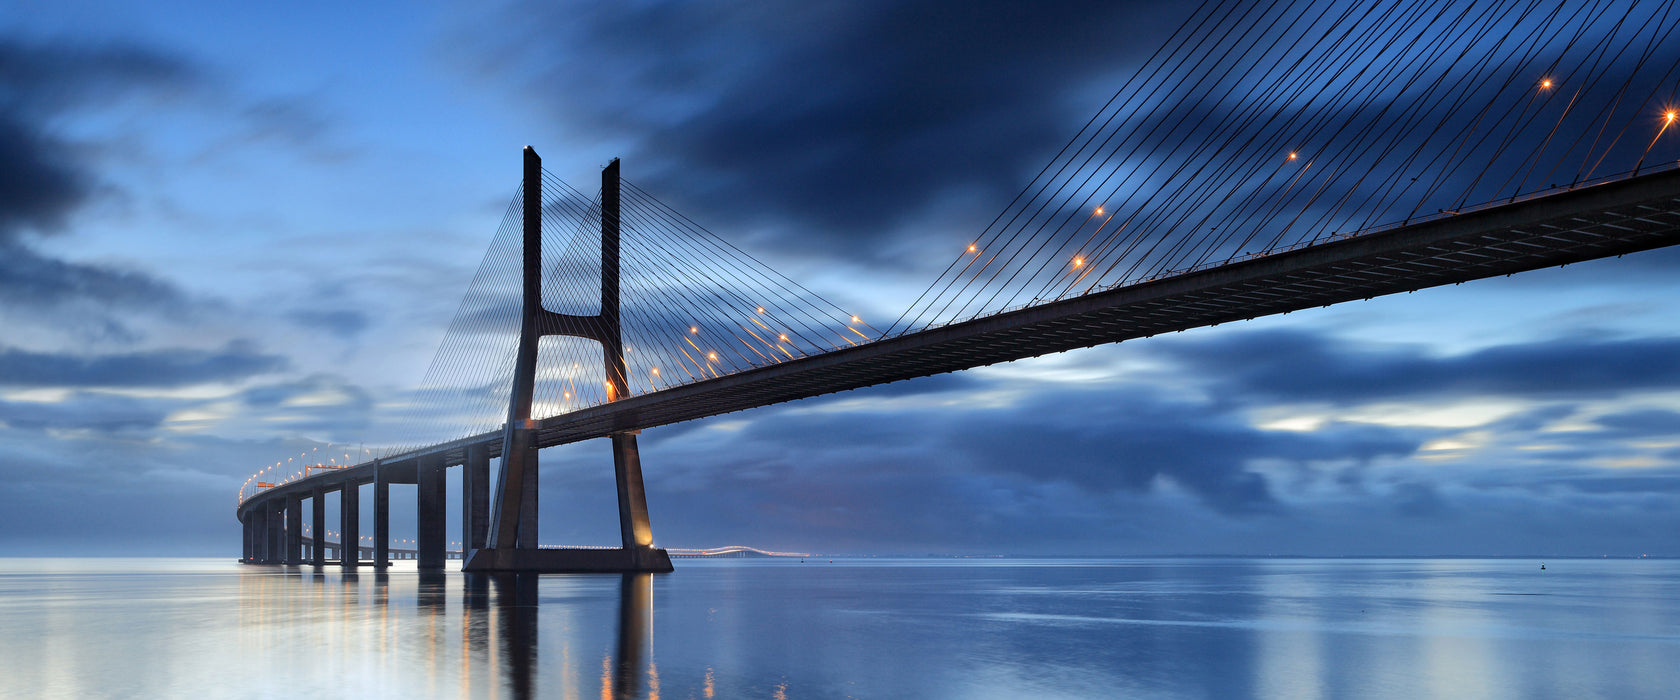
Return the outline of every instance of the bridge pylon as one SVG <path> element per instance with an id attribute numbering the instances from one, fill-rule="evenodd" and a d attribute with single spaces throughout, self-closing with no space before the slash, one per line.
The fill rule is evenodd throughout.
<path id="1" fill-rule="evenodd" d="M 530 146 L 524 148 L 523 211 L 523 279 L 521 329 L 507 421 L 503 429 L 501 465 L 484 545 L 466 550 L 463 571 L 580 572 L 668 572 L 674 568 L 666 551 L 653 546 L 635 430 L 611 434 L 623 547 L 616 549 L 540 549 L 538 545 L 538 472 L 537 423 L 531 419 L 539 340 L 547 334 L 592 339 L 602 344 L 608 401 L 623 397 L 628 387 L 620 313 L 620 164 L 616 158 L 602 170 L 601 209 L 601 304 L 597 315 L 576 315 L 551 312 L 542 306 L 541 222 L 543 209 L 541 159 Z"/>

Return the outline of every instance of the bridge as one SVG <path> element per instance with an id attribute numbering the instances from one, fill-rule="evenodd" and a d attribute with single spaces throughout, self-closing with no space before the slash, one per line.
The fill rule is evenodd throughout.
<path id="1" fill-rule="evenodd" d="M 1236 9 L 1201 7 L 981 234 L 962 246 L 945 272 L 895 321 L 881 329 L 772 270 L 621 177 L 617 159 L 602 169 L 599 193 L 588 197 L 545 171 L 535 150 L 525 148 L 521 186 L 427 378 L 442 411 L 488 400 L 500 418 L 446 440 L 389 449 L 377 458 L 251 486 L 278 463 L 246 482 L 238 508 L 246 563 L 327 563 L 325 546 L 303 557 L 304 500 L 310 501 L 312 532 L 326 532 L 325 498 L 338 493 L 341 542 L 359 541 L 359 486 L 374 485 L 372 560 L 379 567 L 391 561 L 389 485 L 417 485 L 417 561 L 424 570 L 445 566 L 445 469 L 460 466 L 463 569 L 484 571 L 668 571 L 671 554 L 654 546 L 636 439 L 640 430 L 864 387 L 1167 333 L 1643 251 L 1680 243 L 1680 171 L 1665 136 L 1677 113 L 1657 98 L 1674 74 L 1649 59 L 1680 20 L 1652 14 L 1634 34 L 1619 33 L 1629 17 L 1556 7 L 1515 44 L 1486 31 L 1496 19 L 1401 3 L 1357 13 L 1314 3 L 1296 10 L 1307 20 L 1232 40 Z M 542 547 L 536 518 L 539 449 L 596 439 L 612 441 L 622 546 L 608 548 Z M 1213 115 L 1191 97 L 1222 91 L 1234 114 Z M 1466 71 L 1438 50 L 1440 41 L 1486 60 Z M 1620 19 L 1593 42 L 1589 29 Z M 1240 115 L 1259 111 L 1277 118 L 1245 121 Z M 1439 121 L 1432 131 L 1420 128 L 1422 114 Z M 1381 38 L 1376 57 L 1360 49 Z"/>

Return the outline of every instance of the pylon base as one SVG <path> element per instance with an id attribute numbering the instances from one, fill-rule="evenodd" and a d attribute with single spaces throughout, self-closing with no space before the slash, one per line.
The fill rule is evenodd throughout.
<path id="1" fill-rule="evenodd" d="M 664 573 L 675 570 L 666 550 L 654 548 L 615 549 L 536 549 L 502 548 L 470 550 L 466 555 L 461 570 L 472 572 L 594 573 Z"/>

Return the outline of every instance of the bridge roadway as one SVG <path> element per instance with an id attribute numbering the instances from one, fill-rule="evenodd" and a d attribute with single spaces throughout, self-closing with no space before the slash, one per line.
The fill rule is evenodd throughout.
<path id="1" fill-rule="evenodd" d="M 561 445 L 815 396 L 1142 337 L 1636 252 L 1680 243 L 1680 169 L 1669 170 L 1590 185 L 1381 230 L 925 330 L 601 404 L 538 421 L 537 444 L 542 447 Z M 463 464 L 469 446 L 483 446 L 491 457 L 500 456 L 502 431 L 496 430 L 378 460 L 386 483 L 415 483 L 419 464 Z M 250 498 L 239 507 L 242 521 L 264 502 L 374 481 L 375 463 L 370 462 L 280 485 Z"/>

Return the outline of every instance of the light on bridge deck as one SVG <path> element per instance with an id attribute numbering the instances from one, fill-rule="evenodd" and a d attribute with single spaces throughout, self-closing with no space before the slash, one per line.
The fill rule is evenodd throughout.
<path id="1" fill-rule="evenodd" d="M 1543 89 L 1550 89 L 1552 86 L 1552 82 L 1549 78 L 1541 81 L 1540 86 Z"/>

